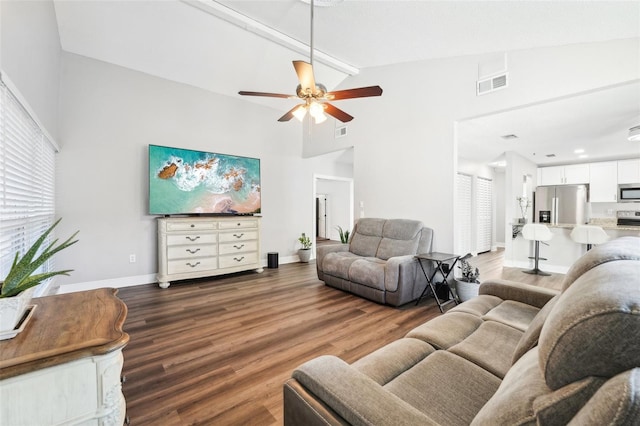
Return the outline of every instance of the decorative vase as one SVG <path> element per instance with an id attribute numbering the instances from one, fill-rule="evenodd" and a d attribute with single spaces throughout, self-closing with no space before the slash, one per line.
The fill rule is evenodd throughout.
<path id="1" fill-rule="evenodd" d="M 298 253 L 300 260 L 300 262 L 302 262 L 306 263 L 310 261 L 311 255 L 311 249 L 300 249 L 299 248 Z"/>
<path id="2" fill-rule="evenodd" d="M 478 281 L 473 282 L 469 282 L 457 279 L 455 281 L 456 293 L 460 301 L 464 302 L 478 296 L 479 285 Z"/>
<path id="3" fill-rule="evenodd" d="M 32 298 L 35 287 L 32 287 L 15 296 L 11 297 L 0 298 L 0 335 L 14 330 L 23 316 Z"/>

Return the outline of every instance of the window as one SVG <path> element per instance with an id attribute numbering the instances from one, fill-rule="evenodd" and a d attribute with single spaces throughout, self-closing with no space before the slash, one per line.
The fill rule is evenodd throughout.
<path id="1" fill-rule="evenodd" d="M 0 280 L 4 279 L 9 272 L 16 253 L 24 254 L 33 243 L 54 222 L 55 208 L 55 147 L 10 89 L 6 86 L 3 78 L 0 82 Z M 42 267 L 41 272 L 53 270 L 52 260 Z"/>

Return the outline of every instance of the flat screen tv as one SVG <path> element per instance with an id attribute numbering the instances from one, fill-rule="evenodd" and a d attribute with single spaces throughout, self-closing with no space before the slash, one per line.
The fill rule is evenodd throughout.
<path id="1" fill-rule="evenodd" d="M 151 215 L 172 215 L 185 214 L 190 215 L 203 214 L 255 214 L 261 212 L 260 159 L 154 145 L 149 145 L 149 210 Z"/>

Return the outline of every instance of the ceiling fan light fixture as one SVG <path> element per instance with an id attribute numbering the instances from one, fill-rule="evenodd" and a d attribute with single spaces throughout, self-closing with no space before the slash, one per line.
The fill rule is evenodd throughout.
<path id="1" fill-rule="evenodd" d="M 633 127 L 629 129 L 628 140 L 631 141 L 640 141 L 640 125 Z"/>
<path id="2" fill-rule="evenodd" d="M 301 105 L 296 109 L 294 110 L 292 114 L 293 114 L 295 118 L 302 122 L 306 114 L 307 110 L 306 105 Z"/>

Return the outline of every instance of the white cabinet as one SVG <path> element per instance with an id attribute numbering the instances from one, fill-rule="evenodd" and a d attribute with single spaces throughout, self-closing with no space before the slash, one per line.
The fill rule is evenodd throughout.
<path id="1" fill-rule="evenodd" d="M 218 275 L 254 269 L 259 273 L 263 270 L 260 263 L 260 217 L 184 218 L 158 218 L 158 285 L 163 288 L 169 287 L 170 281 Z"/>
<path id="2" fill-rule="evenodd" d="M 633 159 L 629 160 L 622 160 L 618 161 L 618 172 L 617 170 L 618 182 L 620 184 L 631 184 L 640 183 L 640 159 Z"/>
<path id="3" fill-rule="evenodd" d="M 590 193 L 589 200 L 591 202 L 617 202 L 618 166 L 618 162 L 614 161 L 606 162 L 590 163 L 590 185 L 589 189 Z"/>
<path id="4" fill-rule="evenodd" d="M 589 183 L 590 175 L 590 171 L 589 164 L 578 164 L 576 165 L 556 166 L 540 168 L 539 171 L 539 180 L 538 185 L 551 185 L 574 184 L 584 184 Z"/>

